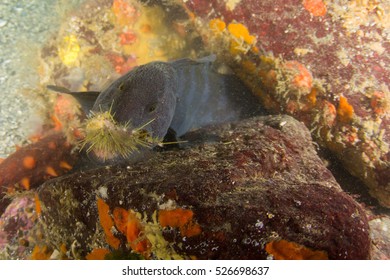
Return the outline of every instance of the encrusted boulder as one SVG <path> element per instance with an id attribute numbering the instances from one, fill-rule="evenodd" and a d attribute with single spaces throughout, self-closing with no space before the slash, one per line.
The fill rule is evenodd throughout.
<path id="1" fill-rule="evenodd" d="M 263 102 L 264 107 L 274 112 L 289 114 L 304 122 L 311 132 L 315 141 L 329 150 L 341 160 L 350 173 L 359 178 L 366 184 L 371 195 L 379 200 L 383 206 L 390 207 L 390 153 L 389 104 L 390 50 L 387 14 L 390 6 L 388 1 L 374 1 L 268 0 L 259 1 L 249 0 L 231 1 L 223 0 L 190 0 L 185 2 L 188 9 L 196 15 L 196 20 L 208 49 L 224 59 L 247 84 L 251 86 Z"/>
<path id="2" fill-rule="evenodd" d="M 317 155 L 308 130 L 303 124 L 287 116 L 269 116 L 250 119 L 236 123 L 204 128 L 186 135 L 187 142 L 178 148 L 152 153 L 142 161 L 128 166 L 113 166 L 75 173 L 45 182 L 30 199 L 37 218 L 22 239 L 29 240 L 27 245 L 19 240 L 21 235 L 11 231 L 12 226 L 6 226 L 13 218 L 3 216 L 0 225 L 6 237 L 8 251 L 21 252 L 19 257 L 88 258 L 207 259 L 334 259 L 366 259 L 370 257 L 370 242 L 367 218 L 359 205 L 347 194 L 342 191 L 332 175 L 324 166 Z M 7 249 L 3 247 L 1 253 L 6 255 Z"/>

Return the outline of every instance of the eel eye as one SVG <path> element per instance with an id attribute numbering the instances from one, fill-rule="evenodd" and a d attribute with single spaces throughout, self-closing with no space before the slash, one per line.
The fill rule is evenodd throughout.
<path id="1" fill-rule="evenodd" d="M 156 104 L 153 104 L 148 107 L 148 112 L 151 113 L 155 111 L 157 107 Z"/>

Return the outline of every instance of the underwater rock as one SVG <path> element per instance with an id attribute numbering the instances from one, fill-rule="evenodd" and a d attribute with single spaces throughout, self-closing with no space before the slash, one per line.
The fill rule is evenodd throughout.
<path id="1" fill-rule="evenodd" d="M 24 194 L 23 197 L 19 197 L 12 200 L 5 211 L 0 218 L 0 259 L 14 259 L 27 258 L 31 252 L 29 249 L 29 240 L 36 239 L 36 236 L 32 237 L 32 236 L 39 231 L 32 231 L 37 222 L 37 215 L 35 211 L 34 196 Z"/>
<path id="2" fill-rule="evenodd" d="M 35 188 L 48 179 L 62 175 L 69 171 L 76 162 L 78 157 L 76 153 L 72 153 L 74 145 L 68 141 L 67 137 L 61 132 L 53 132 L 43 137 L 37 141 L 19 149 L 0 163 L 0 214 L 2 214 L 10 201 L 6 194 L 11 195 L 17 192 L 26 191 Z"/>
<path id="3" fill-rule="evenodd" d="M 390 227 L 390 218 L 385 216 L 377 217 L 369 221 L 370 233 L 371 238 L 373 244 L 371 252 L 372 259 L 379 260 L 390 260 L 390 236 L 388 232 Z"/>
<path id="4" fill-rule="evenodd" d="M 342 191 L 330 172 L 326 169 L 317 155 L 309 133 L 303 124 L 287 116 L 268 116 L 244 120 L 240 122 L 206 128 L 188 133 L 185 137 L 188 142 L 181 147 L 152 154 L 148 159 L 128 166 L 111 166 L 67 175 L 46 182 L 38 190 L 34 203 L 39 219 L 30 235 L 29 250 L 39 257 L 50 254 L 49 250 L 67 258 L 120 258 L 177 259 L 267 259 L 271 251 L 275 259 L 288 255 L 292 258 L 369 259 L 370 240 L 367 218 L 359 205 L 348 195 Z M 279 244 L 289 244 L 286 249 L 281 250 Z M 11 247 L 14 239 L 7 237 Z M 2 228 L 6 235 L 8 230 Z M 33 236 L 40 236 L 39 240 Z"/>
<path id="5" fill-rule="evenodd" d="M 275 112 L 289 114 L 304 122 L 310 130 L 315 141 L 328 149 L 340 159 L 351 174 L 361 179 L 368 187 L 371 195 L 379 200 L 383 206 L 390 207 L 389 150 L 390 139 L 389 118 L 389 81 L 390 73 L 388 66 L 390 61 L 386 14 L 389 9 L 389 1 L 335 1 L 267 0 L 263 1 L 243 0 L 239 1 L 203 0 L 190 0 L 185 2 L 188 9 L 195 14 L 208 49 L 224 59 L 261 98 L 266 108 Z"/>

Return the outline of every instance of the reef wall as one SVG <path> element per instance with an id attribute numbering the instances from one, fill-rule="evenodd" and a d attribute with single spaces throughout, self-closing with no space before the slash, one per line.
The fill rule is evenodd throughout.
<path id="1" fill-rule="evenodd" d="M 389 1 L 348 1 L 292 0 L 287 1 L 275 0 L 256 1 L 250 0 L 228 1 L 218 0 L 184 0 L 186 6 L 191 12 L 209 50 L 217 54 L 233 68 L 236 72 L 258 95 L 266 108 L 274 112 L 286 113 L 304 122 L 311 132 L 314 139 L 337 156 L 351 173 L 361 179 L 368 187 L 371 195 L 375 197 L 385 206 L 390 207 L 389 148 L 390 135 L 388 110 L 389 106 L 389 21 L 387 20 L 390 9 Z"/>

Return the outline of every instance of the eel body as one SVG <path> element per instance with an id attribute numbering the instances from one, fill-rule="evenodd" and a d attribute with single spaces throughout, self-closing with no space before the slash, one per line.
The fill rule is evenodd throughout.
<path id="1" fill-rule="evenodd" d="M 95 137 L 86 143 L 88 153 L 94 161 L 100 164 L 125 161 L 138 156 L 134 151 L 143 151 L 146 145 L 149 149 L 158 143 L 149 139 L 163 139 L 170 130 L 177 137 L 184 135 L 188 131 L 208 125 L 223 123 L 242 119 L 263 113 L 259 103 L 247 88 L 236 76 L 219 73 L 216 68 L 213 55 L 199 60 L 183 59 L 171 62 L 153 62 L 136 67 L 115 81 L 101 92 L 72 92 L 53 86 L 48 87 L 54 90 L 70 94 L 77 98 L 89 118 L 93 119 L 102 114 L 109 113 L 111 122 L 118 128 L 113 132 L 108 129 L 107 135 L 115 135 L 119 130 L 125 132 L 124 137 L 120 136 L 107 141 L 107 146 L 115 142 L 120 143 L 105 154 L 97 150 L 104 149 L 104 144 L 92 142 Z M 140 143 L 139 147 L 133 147 L 129 144 L 130 152 L 116 152 L 115 149 L 126 149 L 126 145 L 118 145 L 141 135 L 145 137 L 135 144 Z M 142 128 L 143 135 L 139 130 L 133 128 Z M 87 139 L 89 131 L 86 129 Z M 102 136 L 105 132 L 99 132 Z"/>

